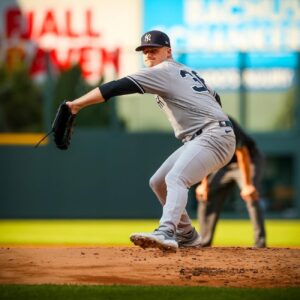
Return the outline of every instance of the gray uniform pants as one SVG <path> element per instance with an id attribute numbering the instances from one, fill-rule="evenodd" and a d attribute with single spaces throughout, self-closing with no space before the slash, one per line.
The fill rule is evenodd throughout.
<path id="1" fill-rule="evenodd" d="M 188 189 L 193 185 L 200 181 L 206 176 L 224 166 L 230 160 L 233 155 L 235 147 L 235 137 L 232 130 L 227 129 L 231 127 L 221 127 L 217 124 L 204 129 L 202 133 L 194 139 L 187 142 L 173 153 L 161 166 L 152 177 L 150 180 L 150 186 L 163 206 L 163 213 L 160 222 L 160 227 L 175 232 L 186 233 L 192 229 L 191 221 L 185 209 L 188 197 Z"/>
<path id="2" fill-rule="evenodd" d="M 212 243 L 215 230 L 223 204 L 226 198 L 233 190 L 236 184 L 237 184 L 241 190 L 242 184 L 241 173 L 237 163 L 231 163 L 213 174 L 209 178 L 209 190 L 208 201 L 200 201 L 198 208 L 198 218 L 200 225 L 203 246 L 210 246 Z M 248 212 L 254 229 L 254 246 L 259 247 L 266 247 L 266 235 L 262 210 L 260 205 L 260 201 L 247 201 L 246 203 Z M 260 190 L 260 186 L 264 164 L 264 158 L 260 152 L 252 158 L 252 165 L 254 177 L 253 178 L 253 182 L 258 191 Z"/>

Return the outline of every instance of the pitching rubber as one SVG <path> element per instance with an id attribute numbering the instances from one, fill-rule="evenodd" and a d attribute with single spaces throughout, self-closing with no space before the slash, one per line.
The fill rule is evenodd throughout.
<path id="1" fill-rule="evenodd" d="M 163 251 L 176 252 L 178 248 L 178 246 L 176 242 L 173 243 L 165 241 L 161 241 L 161 240 L 152 235 L 138 234 L 132 234 L 130 237 L 131 242 L 132 242 L 137 246 L 139 246 L 144 249 L 149 248 L 157 248 Z"/>

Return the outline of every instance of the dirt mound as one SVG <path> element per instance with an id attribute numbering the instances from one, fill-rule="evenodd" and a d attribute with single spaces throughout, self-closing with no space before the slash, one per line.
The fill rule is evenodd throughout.
<path id="1" fill-rule="evenodd" d="M 86 284 L 109 285 L 117 284 L 128 285 L 167 285 L 190 286 L 247 287 L 291 287 L 300 286 L 300 249 L 280 248 L 270 248 L 260 249 L 236 247 L 220 247 L 193 249 L 181 249 L 174 253 L 165 253 L 155 249 L 143 249 L 136 247 L 104 247 L 0 247 L 0 284 Z"/>

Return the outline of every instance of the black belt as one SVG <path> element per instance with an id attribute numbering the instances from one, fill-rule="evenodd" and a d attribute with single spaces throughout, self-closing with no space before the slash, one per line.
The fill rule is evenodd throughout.
<path id="1" fill-rule="evenodd" d="M 218 122 L 220 127 L 233 127 L 232 124 L 229 120 L 224 120 L 226 121 L 220 121 Z M 204 130 L 200 129 L 198 131 L 193 134 L 189 140 L 190 141 L 194 139 L 196 137 L 200 135 L 203 131 Z"/>

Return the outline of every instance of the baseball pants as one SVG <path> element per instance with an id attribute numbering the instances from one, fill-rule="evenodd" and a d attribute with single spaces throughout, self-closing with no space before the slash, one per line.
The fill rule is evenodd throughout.
<path id="1" fill-rule="evenodd" d="M 188 189 L 193 185 L 202 180 L 206 175 L 211 173 L 224 166 L 233 156 L 235 149 L 235 137 L 232 130 L 228 132 L 228 127 L 221 127 L 215 125 L 205 129 L 200 135 L 184 144 L 172 154 L 167 159 L 150 179 L 150 186 L 160 202 L 163 206 L 163 213 L 160 222 L 160 228 L 173 231 L 173 232 L 186 233 L 192 229 L 191 221 L 185 209 L 188 197 Z"/>

